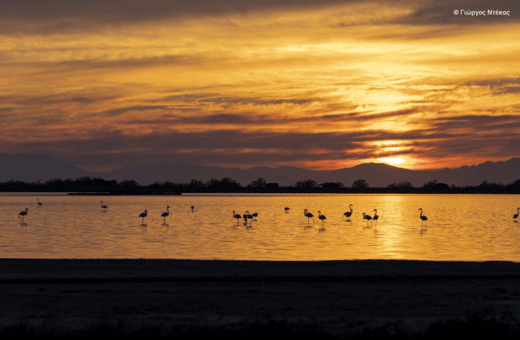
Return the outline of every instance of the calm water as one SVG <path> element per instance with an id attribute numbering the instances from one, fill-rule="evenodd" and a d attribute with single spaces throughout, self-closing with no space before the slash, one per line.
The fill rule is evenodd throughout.
<path id="1" fill-rule="evenodd" d="M 512 217 L 520 203 L 520 195 L 253 195 L 205 194 L 161 197 L 73 196 L 60 195 L 2 194 L 0 198 L 0 208 L 3 218 L 0 222 L 0 258 L 161 258 L 196 259 L 286 260 L 395 259 L 478 261 L 501 260 L 520 262 L 520 223 L 515 223 Z M 232 210 L 242 214 L 247 210 L 260 214 L 248 227 L 232 218 Z M 361 218 L 363 212 L 373 215 L 373 209 L 378 209 L 379 221 L 371 225 Z M 423 208 L 428 221 L 427 227 L 421 227 L 418 208 Z M 354 211 L 350 222 L 345 221 L 343 214 L 352 203 Z M 168 204 L 171 208 L 166 227 L 161 217 Z M 30 211 L 23 224 L 17 214 L 27 207 Z M 304 208 L 315 214 L 314 224 L 303 215 Z M 149 211 L 143 227 L 138 216 L 145 208 Z M 317 217 L 319 209 L 328 218 L 323 225 Z M 102 211 L 99 202 L 101 198 L 109 208 L 107 212 Z M 44 205 L 38 208 L 36 201 L 37 196 Z M 284 213 L 284 207 L 290 207 L 290 213 Z M 196 211 L 190 211 L 193 204 Z"/>

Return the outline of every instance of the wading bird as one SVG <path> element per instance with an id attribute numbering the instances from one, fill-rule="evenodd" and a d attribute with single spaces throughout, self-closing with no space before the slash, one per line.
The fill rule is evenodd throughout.
<path id="1" fill-rule="evenodd" d="M 256 217 L 258 216 L 258 213 L 256 212 L 252 214 L 252 215 L 256 221 Z"/>
<path id="2" fill-rule="evenodd" d="M 326 216 L 321 214 L 321 211 L 318 211 L 320 221 L 321 220 L 322 220 L 322 224 L 326 218 Z"/>
<path id="3" fill-rule="evenodd" d="M 517 208 L 517 214 L 514 214 L 513 218 L 515 221 L 516 222 L 517 217 L 518 217 L 520 212 L 520 208 Z"/>
<path id="4" fill-rule="evenodd" d="M 142 224 L 144 227 L 144 218 L 147 217 L 147 210 L 143 210 L 145 211 L 143 212 L 138 216 L 142 218 Z"/>
<path id="5" fill-rule="evenodd" d="M 427 221 L 428 220 L 427 217 L 422 215 L 423 213 L 423 209 L 421 208 L 418 209 L 421 211 L 420 218 L 422 221 L 421 227 L 423 225 L 424 221 Z M 427 222 L 426 225 L 427 227 Z"/>
<path id="6" fill-rule="evenodd" d="M 377 214 L 377 209 L 374 210 L 375 214 L 373 217 L 373 218 L 376 222 L 377 225 L 377 221 L 379 217 Z"/>
<path id="7" fill-rule="evenodd" d="M 290 209 L 289 207 L 285 207 L 285 213 L 288 213 Z"/>
<path id="8" fill-rule="evenodd" d="M 238 224 L 240 219 L 242 218 L 240 214 L 235 214 L 235 211 L 233 211 L 233 218 L 237 219 L 237 224 Z"/>
<path id="9" fill-rule="evenodd" d="M 163 212 L 161 215 L 162 218 L 163 216 L 163 224 L 167 224 L 165 223 L 165 219 L 168 215 L 169 217 L 169 206 L 167 206 L 167 212 Z"/>
<path id="10" fill-rule="evenodd" d="M 22 224 L 24 221 L 24 217 L 27 216 L 28 212 L 28 208 L 25 208 L 25 210 L 20 212 L 18 217 L 21 218 L 22 218 Z"/>
<path id="11" fill-rule="evenodd" d="M 251 220 L 253 219 L 253 215 L 248 212 L 250 211 L 246 211 L 245 215 L 244 213 L 244 218 L 251 219 Z"/>
<path id="12" fill-rule="evenodd" d="M 191 206 L 191 209 L 193 213 L 194 211 L 194 206 Z"/>
<path id="13" fill-rule="evenodd" d="M 104 205 L 102 200 L 101 202 L 100 200 L 101 208 L 104 209 L 105 212 L 106 210 L 108 207 L 109 206 Z"/>
<path id="14" fill-rule="evenodd" d="M 39 202 L 39 198 L 37 198 L 37 203 L 40 208 L 42 205 L 42 204 L 43 203 Z"/>
<path id="15" fill-rule="evenodd" d="M 352 210 L 353 205 L 351 204 L 349 205 L 350 211 L 348 212 L 346 212 L 342 215 L 346 216 L 348 222 L 348 219 L 349 221 L 351 214 L 352 216 L 353 208 Z"/>
<path id="16" fill-rule="evenodd" d="M 307 211 L 309 210 L 305 209 L 304 210 L 304 217 L 305 215 L 308 219 L 308 225 L 309 223 L 309 218 L 313 219 L 313 217 L 315 216 L 311 213 Z M 313 220 L 313 224 L 314 224 L 314 220 Z"/>
<path id="17" fill-rule="evenodd" d="M 368 221 L 372 220 L 372 217 L 371 216 L 366 214 L 366 213 L 361 214 L 363 215 L 363 218 L 367 220 L 367 227 L 368 225 Z"/>

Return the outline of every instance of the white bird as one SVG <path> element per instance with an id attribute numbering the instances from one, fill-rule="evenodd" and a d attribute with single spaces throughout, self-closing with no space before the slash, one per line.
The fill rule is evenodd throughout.
<path id="1" fill-rule="evenodd" d="M 106 209 L 109 207 L 105 205 L 104 205 L 102 200 L 101 202 L 100 200 L 101 208 L 104 209 L 106 212 Z"/>
<path id="2" fill-rule="evenodd" d="M 285 212 L 288 213 L 290 209 L 289 207 L 285 207 Z"/>
<path id="3" fill-rule="evenodd" d="M 363 215 L 363 218 L 367 220 L 367 227 L 368 225 L 368 221 L 372 220 L 372 217 L 371 216 L 366 214 L 366 213 L 361 214 Z"/>
<path id="4" fill-rule="evenodd" d="M 237 225 L 239 222 L 239 220 L 243 217 L 239 214 L 235 214 L 235 211 L 233 211 L 233 218 L 237 219 Z"/>
<path id="5" fill-rule="evenodd" d="M 169 217 L 169 206 L 167 206 L 167 212 L 163 212 L 161 215 L 162 218 L 163 216 L 163 224 L 167 224 L 165 223 L 165 219 L 168 215 Z"/>
<path id="6" fill-rule="evenodd" d="M 321 220 L 322 220 L 322 224 L 326 218 L 326 216 L 321 214 L 321 211 L 318 211 L 320 221 Z"/>
<path id="7" fill-rule="evenodd" d="M 514 214 L 513 218 L 516 222 L 517 217 L 518 217 L 520 212 L 520 208 L 517 208 L 517 214 Z"/>
<path id="8" fill-rule="evenodd" d="M 422 208 L 418 209 L 421 211 L 420 217 L 422 221 L 421 227 L 423 225 L 424 221 L 427 221 L 428 220 L 427 217 L 422 215 L 423 214 L 423 210 Z"/>
<path id="9" fill-rule="evenodd" d="M 39 198 L 37 198 L 37 203 L 40 208 L 42 205 L 42 204 L 43 203 L 39 202 Z"/>
<path id="10" fill-rule="evenodd" d="M 373 218 L 376 222 L 376 224 L 379 217 L 377 214 L 377 209 L 376 209 L 374 210 L 375 214 L 373 217 Z"/>
<path id="11" fill-rule="evenodd" d="M 349 220 L 351 215 L 352 215 L 353 209 L 352 210 L 353 205 L 351 203 L 349 206 L 350 210 L 349 212 L 345 212 L 343 215 L 347 217 L 347 221 Z"/>
<path id="12" fill-rule="evenodd" d="M 142 225 L 144 225 L 144 218 L 147 217 L 147 210 L 143 210 L 145 211 L 143 212 L 138 216 L 142 218 Z"/>
<path id="13" fill-rule="evenodd" d="M 21 218 L 22 218 L 22 223 L 23 223 L 25 215 L 26 217 L 28 213 L 28 208 L 25 208 L 25 210 L 20 212 L 18 217 Z"/>
<path id="14" fill-rule="evenodd" d="M 307 211 L 309 210 L 305 209 L 304 210 L 304 217 L 305 215 L 308 219 L 308 224 L 309 222 L 309 218 L 313 219 L 314 215 L 311 213 Z M 313 222 L 314 224 L 314 219 Z"/>

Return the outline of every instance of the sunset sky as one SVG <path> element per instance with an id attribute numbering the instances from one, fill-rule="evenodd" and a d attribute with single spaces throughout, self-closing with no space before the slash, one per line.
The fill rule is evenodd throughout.
<path id="1" fill-rule="evenodd" d="M 312 169 L 339 169 L 367 162 L 383 162 L 410 169 L 456 167 L 520 157 L 520 1 L 393 1 L 281 0 L 246 1 L 230 0 L 44 0 L 2 0 L 0 16 L 0 153 L 42 153 L 91 171 L 109 170 L 127 165 L 179 162 L 237 167 L 292 165 Z M 510 15 L 455 15 L 453 10 L 509 11 Z"/>

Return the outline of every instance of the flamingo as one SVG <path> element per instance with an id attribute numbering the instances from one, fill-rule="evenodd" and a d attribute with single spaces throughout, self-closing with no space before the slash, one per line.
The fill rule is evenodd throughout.
<path id="1" fill-rule="evenodd" d="M 377 225 L 377 221 L 379 217 L 377 214 L 377 209 L 374 210 L 375 214 L 373 217 L 373 218 L 376 222 Z"/>
<path id="2" fill-rule="evenodd" d="M 138 216 L 142 218 L 142 225 L 144 225 L 144 218 L 147 217 L 147 210 L 143 210 L 145 211 L 143 212 Z"/>
<path id="3" fill-rule="evenodd" d="M 237 220 L 237 225 L 239 221 L 239 219 L 240 219 L 242 218 L 240 214 L 235 214 L 235 211 L 233 211 L 233 218 L 236 218 Z"/>
<path id="4" fill-rule="evenodd" d="M 321 220 L 322 220 L 322 224 L 326 218 L 326 216 L 321 214 L 321 211 L 318 211 L 320 221 Z"/>
<path id="5" fill-rule="evenodd" d="M 25 208 L 25 210 L 20 212 L 18 217 L 21 218 L 22 218 L 22 223 L 23 223 L 25 215 L 26 217 L 28 213 L 28 208 Z"/>
<path id="6" fill-rule="evenodd" d="M 191 209 L 193 213 L 194 211 L 194 206 L 191 206 Z"/>
<path id="7" fill-rule="evenodd" d="M 165 219 L 168 215 L 169 217 L 169 206 L 167 206 L 167 212 L 163 212 L 161 215 L 162 218 L 163 216 L 163 224 L 167 224 L 165 223 Z"/>
<path id="8" fill-rule="evenodd" d="M 368 225 L 368 221 L 372 220 L 372 217 L 371 216 L 366 214 L 366 213 L 361 214 L 363 215 L 363 218 L 367 220 L 367 227 Z"/>
<path id="9" fill-rule="evenodd" d="M 106 209 L 109 207 L 105 205 L 104 205 L 102 200 L 101 202 L 100 200 L 101 208 L 104 209 L 106 212 Z"/>
<path id="10" fill-rule="evenodd" d="M 252 214 L 252 215 L 256 221 L 256 217 L 258 216 L 258 213 L 256 212 Z"/>
<path id="11" fill-rule="evenodd" d="M 289 207 L 285 207 L 285 213 L 288 213 L 290 209 Z"/>
<path id="12" fill-rule="evenodd" d="M 43 203 L 39 202 L 39 198 L 37 198 L 37 203 L 40 208 L 42 205 L 42 204 Z"/>
<path id="13" fill-rule="evenodd" d="M 350 211 L 351 212 L 345 212 L 343 215 L 347 217 L 347 221 L 349 220 L 351 215 L 352 215 L 353 209 L 352 210 L 353 205 L 351 204 L 349 205 Z"/>
<path id="14" fill-rule="evenodd" d="M 248 213 L 250 212 L 248 211 L 247 210 L 243 217 L 249 219 L 253 220 L 251 219 L 253 219 L 253 215 Z"/>
<path id="15" fill-rule="evenodd" d="M 315 216 L 311 213 L 307 211 L 309 210 L 305 209 L 304 210 L 304 217 L 305 215 L 308 219 L 308 224 L 309 222 L 309 218 L 311 218 L 311 219 Z M 313 223 L 314 225 L 314 221 L 313 219 Z"/>
<path id="16" fill-rule="evenodd" d="M 420 217 L 422 221 L 421 227 L 423 225 L 424 221 L 427 221 L 428 220 L 427 217 L 422 215 L 423 214 L 423 210 L 422 208 L 418 209 L 421 211 Z M 427 227 L 427 224 L 426 225 Z"/>
<path id="17" fill-rule="evenodd" d="M 516 222 L 517 217 L 518 217 L 520 212 L 520 208 L 517 208 L 517 214 L 514 215 L 513 218 L 515 221 Z"/>

